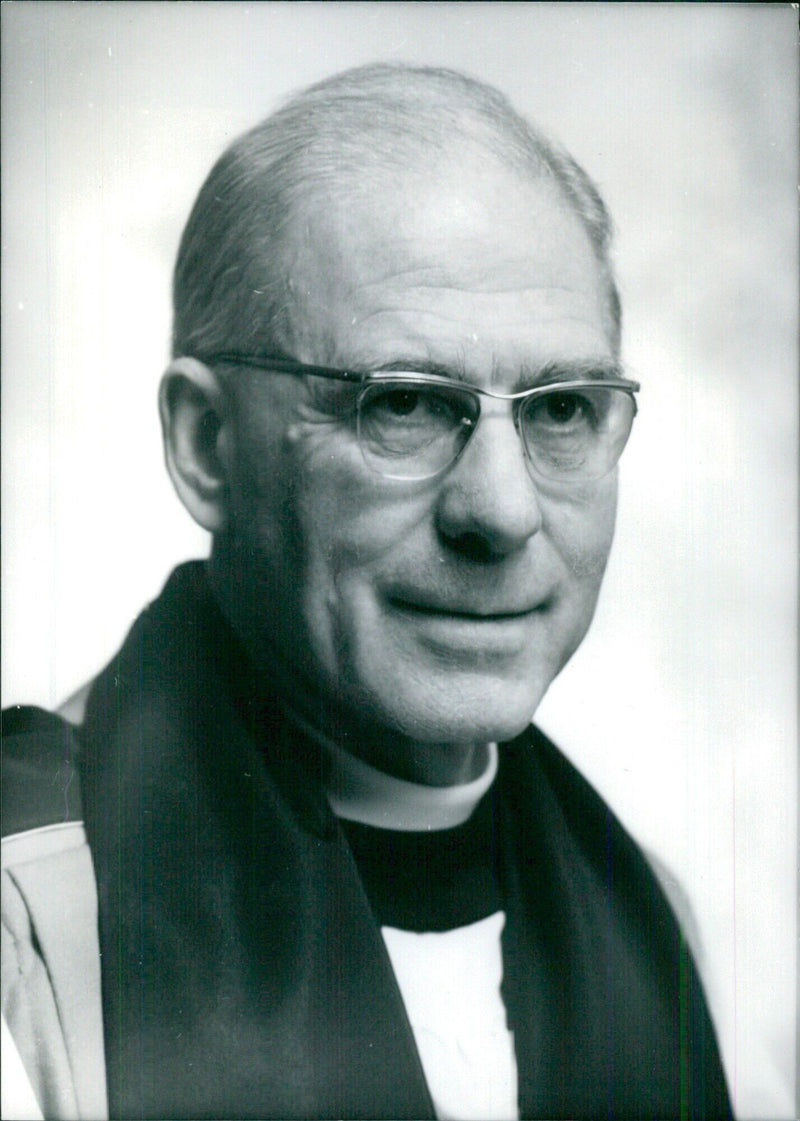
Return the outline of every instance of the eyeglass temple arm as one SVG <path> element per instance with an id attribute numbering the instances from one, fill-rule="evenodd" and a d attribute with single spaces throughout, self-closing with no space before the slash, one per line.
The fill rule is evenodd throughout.
<path id="1" fill-rule="evenodd" d="M 271 372 L 293 374 L 301 376 L 308 375 L 349 382 L 362 383 L 365 375 L 357 372 L 321 366 L 304 364 L 292 359 L 277 355 L 273 356 L 269 355 L 254 356 L 232 352 L 221 352 L 203 359 L 206 364 L 227 363 L 238 365 L 248 365 Z"/>

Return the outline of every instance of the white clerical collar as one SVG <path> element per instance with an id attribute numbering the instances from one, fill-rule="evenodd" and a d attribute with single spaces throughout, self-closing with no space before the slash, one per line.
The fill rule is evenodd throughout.
<path id="1" fill-rule="evenodd" d="M 331 766 L 327 789 L 328 800 L 334 813 L 343 819 L 380 828 L 402 831 L 428 831 L 448 829 L 464 824 L 494 780 L 498 765 L 498 749 L 496 743 L 488 744 L 488 762 L 483 774 L 472 781 L 454 786 L 437 787 L 405 781 L 381 771 L 327 740 Z"/>

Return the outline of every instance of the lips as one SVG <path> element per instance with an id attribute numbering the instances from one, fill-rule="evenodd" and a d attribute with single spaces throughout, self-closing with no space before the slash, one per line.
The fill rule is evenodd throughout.
<path id="1" fill-rule="evenodd" d="M 475 605 L 462 601 L 452 602 L 444 598 L 440 599 L 423 594 L 415 595 L 391 595 L 388 600 L 395 609 L 421 616 L 444 617 L 475 622 L 497 622 L 519 620 L 543 609 L 547 601 L 543 599 L 523 605 L 496 605 L 486 602 Z"/>

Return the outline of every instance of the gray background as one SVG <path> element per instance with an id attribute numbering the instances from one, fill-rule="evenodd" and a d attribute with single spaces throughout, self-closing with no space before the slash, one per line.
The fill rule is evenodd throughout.
<path id="1" fill-rule="evenodd" d="M 601 184 L 619 227 L 617 258 L 625 311 L 624 358 L 644 386 L 636 430 L 623 464 L 618 535 L 598 616 L 585 645 L 548 695 L 538 719 L 604 793 L 636 836 L 676 874 L 693 908 L 703 970 L 739 1115 L 793 1118 L 796 858 L 797 244 L 797 14 L 790 5 L 704 4 L 3 4 L 3 689 L 5 702 L 57 703 L 111 655 L 140 605 L 156 593 L 173 563 L 208 548 L 172 494 L 162 468 L 154 399 L 168 350 L 170 270 L 181 228 L 200 182 L 222 146 L 296 88 L 351 64 L 392 58 L 460 67 L 497 85 L 572 150 Z"/>

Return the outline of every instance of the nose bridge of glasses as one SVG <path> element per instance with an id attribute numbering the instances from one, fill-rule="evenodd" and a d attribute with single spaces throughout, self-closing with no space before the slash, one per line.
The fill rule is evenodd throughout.
<path id="1" fill-rule="evenodd" d="M 480 395 L 484 397 L 488 397 L 496 400 L 513 402 L 520 401 L 530 396 L 552 388 L 552 386 L 536 386 L 517 391 L 511 393 L 501 392 L 495 390 L 477 386 L 471 388 Z"/>
<path id="2" fill-rule="evenodd" d="M 489 449 L 488 464 L 496 465 L 508 459 L 509 453 L 513 456 L 519 455 L 522 460 L 527 460 L 528 453 L 520 421 L 520 408 L 527 394 L 510 394 L 484 390 L 477 387 L 470 387 L 472 399 L 477 406 L 475 419 L 470 421 L 467 440 L 471 443 L 484 446 Z M 509 421 L 514 425 L 515 437 L 507 426 Z"/>
<path id="3" fill-rule="evenodd" d="M 530 389 L 510 393 L 497 391 L 471 385 L 470 389 L 478 406 L 478 417 L 472 426 L 473 432 L 477 426 L 478 420 L 485 422 L 491 419 L 501 419 L 505 416 L 510 416 L 517 434 L 522 444 L 523 450 L 527 456 L 527 449 L 521 428 L 520 417 L 521 409 L 525 402 L 531 395 Z M 486 400 L 500 402 L 498 407 L 493 408 L 485 404 Z M 503 408 L 503 402 L 507 407 Z"/>

